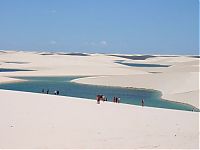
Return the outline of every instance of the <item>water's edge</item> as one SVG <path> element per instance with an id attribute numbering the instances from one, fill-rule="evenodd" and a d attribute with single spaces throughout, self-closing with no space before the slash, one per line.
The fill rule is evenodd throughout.
<path id="1" fill-rule="evenodd" d="M 24 80 L 23 78 L 32 78 L 37 77 L 35 78 L 40 77 L 67 77 L 72 78 L 68 80 L 65 82 L 70 82 L 75 84 L 84 85 L 92 86 L 93 85 L 93 86 L 104 87 L 115 88 L 130 89 L 143 90 L 157 92 L 161 93 L 160 98 L 162 101 L 166 101 L 178 104 L 178 105 L 181 104 L 189 107 L 194 108 L 195 111 L 199 111 L 199 109 L 192 105 L 186 103 L 178 102 L 166 99 L 162 99 L 162 92 L 158 90 L 152 89 L 141 88 L 127 87 L 114 86 L 100 85 L 88 84 L 84 83 L 77 83 L 72 81 L 72 80 L 77 79 L 83 78 L 86 77 L 94 77 L 92 76 L 25 76 L 21 77 L 23 76 L 19 76 L 13 77 L 15 76 L 10 76 L 10 78 L 12 78 L 23 79 L 22 81 L 17 81 L 20 82 L 28 82 L 32 80 L 30 79 L 26 79 Z M 0 83 L 0 85 L 3 84 L 13 84 L 10 82 L 8 83 Z M 165 108 L 159 107 L 159 108 L 166 109 L 171 109 L 169 108 Z M 154 106 L 148 106 L 150 107 L 154 107 L 158 108 L 158 107 Z M 128 104 L 130 103 L 123 102 L 125 103 L 123 104 Z M 39 93 L 37 92 L 31 92 L 34 93 Z M 135 104 L 130 104 L 131 105 L 137 105 Z M 20 90 L 18 91 L 22 91 L 24 90 Z M 12 82 L 15 83 L 17 82 Z M 66 96 L 65 94 L 64 96 Z"/>
<path id="2" fill-rule="evenodd" d="M 165 101 L 172 102 L 177 104 L 181 104 L 186 105 L 190 107 L 193 107 L 195 111 L 200 111 L 198 107 L 197 109 L 197 107 L 187 103 L 174 101 L 172 100 L 162 98 L 163 96 L 163 95 L 162 91 L 157 90 L 153 89 L 140 88 L 130 87 L 115 86 L 101 85 L 97 85 L 99 84 L 95 85 L 95 86 L 108 87 L 110 87 L 122 88 L 127 89 L 135 89 L 144 90 L 151 91 L 160 92 L 161 94 L 160 98 Z M 93 85 L 95 84 L 83 83 L 78 83 L 74 81 L 70 80 L 70 82 L 78 84 L 87 85 Z M 165 109 L 167 108 L 163 108 L 161 109 Z M 75 78 L 78 79 L 80 78 Z"/>

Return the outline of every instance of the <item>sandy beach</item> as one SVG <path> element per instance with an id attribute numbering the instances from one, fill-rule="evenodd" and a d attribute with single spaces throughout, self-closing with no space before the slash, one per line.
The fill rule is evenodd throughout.
<path id="1" fill-rule="evenodd" d="M 123 104 L 117 104 L 106 102 L 97 105 L 96 101 L 84 99 L 51 95 L 12 91 L 4 90 L 0 90 L 0 114 L 1 118 L 0 131 L 0 148 L 132 148 L 138 149 L 143 148 L 180 148 L 187 149 L 191 148 L 195 149 L 199 149 L 199 112 L 193 112 L 155 108 L 145 107 Z M 154 89 L 162 92 L 162 97 L 167 100 L 189 104 L 199 109 L 199 58 L 187 56 L 160 56 L 152 57 L 142 60 L 135 60 L 122 57 L 103 54 L 88 54 L 83 56 L 77 55 L 69 55 L 62 53 L 28 52 L 18 51 L 0 51 L 0 68 L 13 69 L 23 69 L 32 71 L 0 72 L 0 83 L 19 82 L 23 80 L 11 78 L 17 76 L 89 76 L 82 78 L 76 79 L 72 81 L 77 83 L 134 88 L 139 88 Z M 169 67 L 134 67 L 116 63 L 119 60 L 125 63 L 156 64 L 169 65 Z"/>

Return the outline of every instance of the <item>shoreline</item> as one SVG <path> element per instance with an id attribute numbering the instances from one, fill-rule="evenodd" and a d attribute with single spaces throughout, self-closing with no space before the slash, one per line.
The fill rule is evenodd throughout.
<path id="1" fill-rule="evenodd" d="M 165 109 L 163 110 L 176 111 L 181 111 L 195 113 L 199 113 L 199 111 L 190 111 L 177 109 L 173 109 L 158 107 L 149 106 L 143 105 L 145 106 L 131 104 L 127 103 L 119 103 L 115 104 L 114 102 L 110 101 L 100 101 L 100 104 L 107 103 L 113 104 L 116 105 L 122 105 L 131 107 L 132 106 L 139 108 L 143 108 L 152 109 L 162 110 Z M 96 100 L 94 99 L 85 98 L 77 97 L 69 96 L 59 95 L 55 95 L 52 93 L 53 94 L 39 93 L 35 92 L 21 91 L 14 90 L 0 89 L 0 91 L 11 92 L 24 93 L 33 94 L 46 95 L 55 97 L 59 96 L 57 97 L 68 98 L 77 99 L 83 101 L 91 101 L 96 103 Z M 189 104 L 179 103 L 182 104 L 191 106 Z M 180 102 L 176 102 L 174 103 L 178 103 Z M 170 100 L 165 100 L 168 101 Z M 172 102 L 174 101 L 169 101 Z"/>
<path id="2" fill-rule="evenodd" d="M 161 98 L 164 100 L 173 102 L 178 103 L 185 104 L 194 107 L 196 109 L 200 110 L 199 105 L 199 103 L 195 104 L 192 103 L 188 101 L 189 102 L 182 100 L 184 101 L 181 101 L 174 97 L 169 94 L 171 93 L 164 91 L 166 90 L 161 88 L 149 86 L 143 85 L 141 85 L 137 83 L 136 84 L 132 83 L 124 83 L 124 81 L 126 81 L 121 79 L 117 81 L 118 77 L 122 78 L 126 78 L 126 76 L 112 76 L 108 75 L 110 76 L 100 76 L 88 77 L 80 79 L 74 79 L 70 81 L 72 82 L 81 84 L 96 85 L 100 86 L 115 87 L 127 88 L 132 89 L 133 88 L 140 89 L 153 90 L 161 92 Z M 199 96 L 198 94 L 198 98 L 199 100 Z M 110 82 L 110 80 L 111 80 L 113 81 Z M 133 77 L 134 79 L 134 76 Z M 117 79 L 114 79 L 115 78 Z M 114 82 L 115 81 L 117 82 Z M 109 82 L 109 85 L 108 83 Z"/>
<path id="3" fill-rule="evenodd" d="M 0 82 L 10 82 L 15 79 L 10 79 L 5 76 L 15 77 L 20 76 L 73 76 L 78 77 L 83 76 L 80 78 L 75 80 L 79 83 L 84 83 L 92 85 L 98 85 L 124 87 L 128 87 L 150 89 L 161 91 L 163 99 L 169 100 L 174 102 L 178 102 L 191 105 L 199 109 L 199 94 L 200 92 L 198 79 L 199 73 L 199 58 L 196 58 L 184 56 L 170 57 L 172 56 L 165 57 L 165 55 L 161 55 L 152 57 L 142 60 L 134 60 L 135 55 L 131 55 L 127 58 L 121 54 L 117 55 L 97 54 L 91 54 L 87 56 L 65 55 L 40 55 L 40 53 L 30 52 L 19 52 L 13 51 L 11 52 L 1 53 L 0 57 L 1 57 L 0 63 L 2 68 L 8 68 L 30 70 L 38 70 L 34 71 L 2 72 L 0 74 Z M 147 64 L 166 64 L 171 66 L 169 67 L 133 67 L 114 63 L 118 60 L 122 61 L 126 63 Z M 145 55 L 140 55 L 137 59 L 143 58 Z M 12 63 L 5 63 L 7 62 L 14 62 Z M 28 62 L 26 63 L 19 63 L 21 62 Z M 158 73 L 151 73 L 153 72 L 160 72 Z"/>
<path id="4" fill-rule="evenodd" d="M 126 104 L 117 104 L 110 102 L 103 102 L 99 105 L 95 101 L 87 99 L 43 94 L 19 91 L 0 90 L 0 116 L 2 118 L 0 126 L 0 148 L 82 148 L 90 148 L 94 149 L 101 148 L 105 149 L 118 148 L 127 149 L 152 148 L 167 149 L 176 148 L 180 149 L 184 148 L 188 149 L 193 148 L 198 149 L 199 145 L 198 144 L 198 122 L 199 112 L 193 112 L 177 110 L 173 110 L 158 108 L 144 107 Z"/>
<path id="5" fill-rule="evenodd" d="M 161 91 L 154 89 L 139 88 L 135 87 L 130 87 L 116 86 L 112 86 L 104 85 L 94 84 L 84 83 L 80 83 L 72 80 L 77 80 L 75 79 L 71 80 L 70 82 L 78 84 L 89 85 L 99 86 L 108 87 L 124 88 L 131 89 L 141 89 L 153 91 L 157 91 L 161 93 L 161 97 L 159 97 L 163 99 L 161 100 L 172 102 L 179 104 L 183 104 L 188 106 L 191 107 L 192 107 L 199 112 L 200 110 L 200 109 L 195 106 L 194 106 L 190 104 L 176 101 L 165 99 L 164 100 L 163 95 L 162 91 Z M 152 107 L 155 108 L 159 108 L 161 107 Z M 163 109 L 168 109 L 166 108 L 161 108 Z M 133 105 L 135 104 L 131 104 L 129 105 Z M 140 105 L 135 105 L 138 106 Z"/>
<path id="6" fill-rule="evenodd" d="M 25 82 L 28 80 L 19 79 L 6 76 L 1 77 L 0 75 L 0 81 L 1 79 L 0 84 L 5 84 L 14 83 L 21 82 Z"/>
<path id="7" fill-rule="evenodd" d="M 105 87 L 112 87 L 110 88 L 114 87 L 118 88 L 131 89 L 138 89 L 152 91 L 157 91 L 161 93 L 161 94 L 160 98 L 164 101 L 167 101 L 172 102 L 178 104 L 182 104 L 190 107 L 195 109 L 195 111 L 199 112 L 200 110 L 200 109 L 195 106 L 192 105 L 187 103 L 179 102 L 171 100 L 165 99 L 164 100 L 163 95 L 162 91 L 161 91 L 154 89 L 141 88 L 131 87 L 115 86 L 109 85 L 111 86 L 107 85 L 103 85 L 84 83 L 80 83 L 72 80 L 78 80 L 82 78 L 89 77 L 87 76 L 82 76 L 82 77 L 74 75 L 75 76 L 23 76 L 24 77 L 79 77 L 74 79 L 73 79 L 68 82 L 70 82 L 78 84 L 87 85 L 91 85 Z M 27 82 L 30 80 L 19 79 L 18 80 L 16 75 L 15 77 L 13 76 L 8 77 L 10 78 L 17 79 L 16 81 L 10 81 L 1 83 L 4 84 L 11 83 L 22 82 Z M 150 106 L 153 108 L 170 109 L 168 108 L 156 107 Z M 130 104 L 129 105 L 139 106 L 141 105 Z M 36 92 L 30 92 L 33 93 L 38 93 Z M 121 103 L 124 104 L 129 104 L 127 103 Z M 88 76 L 91 77 L 95 77 L 93 76 Z M 14 91 L 18 91 L 16 90 L 11 90 Z M 76 98 L 80 98 L 78 97 L 73 97 Z M 18 76 L 18 77 L 22 77 L 22 76 Z M 187 110 L 182 110 L 185 111 Z M 2 90 L 4 90 L 3 88 Z M 25 90 L 24 92 L 26 92 Z M 68 97 L 67 95 L 66 97 Z M 146 107 L 148 107 L 147 105 Z"/>

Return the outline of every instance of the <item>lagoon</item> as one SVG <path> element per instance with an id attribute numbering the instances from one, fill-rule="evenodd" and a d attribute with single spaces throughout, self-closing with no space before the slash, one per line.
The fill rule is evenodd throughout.
<path id="1" fill-rule="evenodd" d="M 27 80 L 28 81 L 15 83 L 0 84 L 0 89 L 14 90 L 19 91 L 33 92 L 37 93 L 41 93 L 42 89 L 46 91 L 49 89 L 50 94 L 53 94 L 55 90 L 59 90 L 60 91 L 60 95 L 67 96 L 83 98 L 94 99 L 95 101 L 97 93 L 98 94 L 103 94 L 107 97 L 109 101 L 113 101 L 112 100 L 114 96 L 119 97 L 121 98 L 120 102 L 123 103 L 135 105 L 141 105 L 141 99 L 144 99 L 145 103 L 145 106 L 154 107 L 164 108 L 169 109 L 174 109 L 181 110 L 192 111 L 193 107 L 189 105 L 167 101 L 161 98 L 161 92 L 153 90 L 141 89 L 126 88 L 114 87 L 98 86 L 90 85 L 86 85 L 70 82 L 73 79 L 79 78 L 80 77 L 75 77 L 69 76 L 67 77 L 16 77 L 18 78 Z"/>

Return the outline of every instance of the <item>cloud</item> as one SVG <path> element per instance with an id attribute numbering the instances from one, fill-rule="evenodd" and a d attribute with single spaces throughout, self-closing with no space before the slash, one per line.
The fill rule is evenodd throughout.
<path id="1" fill-rule="evenodd" d="M 100 41 L 100 44 L 104 46 L 108 45 L 107 44 L 107 41 Z"/>
<path id="2" fill-rule="evenodd" d="M 49 44 L 54 45 L 58 43 L 54 40 L 53 40 L 49 42 L 51 43 Z"/>
<path id="3" fill-rule="evenodd" d="M 108 44 L 108 42 L 104 40 L 102 41 L 96 42 L 90 41 L 92 42 L 85 42 L 84 45 L 95 46 L 107 46 Z"/>

